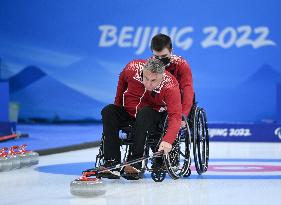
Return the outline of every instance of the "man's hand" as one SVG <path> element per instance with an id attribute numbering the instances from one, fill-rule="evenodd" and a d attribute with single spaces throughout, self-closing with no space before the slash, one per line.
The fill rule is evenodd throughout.
<path id="1" fill-rule="evenodd" d="M 167 154 L 171 151 L 172 147 L 173 146 L 169 143 L 164 141 L 162 141 L 159 146 L 158 152 L 159 151 L 165 150 L 164 151 L 164 153 Z"/>

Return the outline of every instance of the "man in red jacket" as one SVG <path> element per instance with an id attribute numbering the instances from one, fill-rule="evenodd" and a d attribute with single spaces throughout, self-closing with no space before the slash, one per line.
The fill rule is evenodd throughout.
<path id="1" fill-rule="evenodd" d="M 172 42 L 170 37 L 161 33 L 154 36 L 151 41 L 151 50 L 153 54 L 152 58 L 156 58 L 163 62 L 166 70 L 170 72 L 177 80 L 179 84 L 181 95 L 182 115 L 188 116 L 194 101 L 194 93 L 191 70 L 189 65 L 181 56 L 172 55 Z M 156 158 L 155 161 L 154 166 L 159 167 L 163 166 L 163 162 L 162 158 Z M 181 121 L 181 127 L 185 127 L 185 121 Z"/>
<path id="2" fill-rule="evenodd" d="M 166 112 L 168 116 L 168 124 L 167 131 L 162 140 L 159 146 L 159 151 L 164 150 L 165 154 L 171 151 L 172 145 L 176 138 L 180 127 L 182 114 L 181 103 L 181 97 L 178 83 L 176 78 L 165 70 L 164 64 L 156 58 L 152 58 L 147 61 L 139 60 L 135 60 L 129 63 L 121 73 L 119 78 L 115 100 L 115 103 L 107 106 L 102 110 L 102 114 L 104 141 L 104 154 L 105 162 L 104 167 L 108 167 L 120 163 L 121 154 L 120 153 L 120 146 L 119 131 L 120 127 L 127 126 L 134 121 L 135 134 L 134 134 L 131 160 L 138 158 L 143 156 L 146 133 L 149 131 L 155 131 Z M 130 174 L 135 174 L 137 179 L 141 177 L 141 162 L 130 166 L 126 166 L 123 172 Z M 118 169 L 106 173 L 103 177 L 112 178 L 119 178 L 120 174 Z"/>
<path id="3" fill-rule="evenodd" d="M 175 76 L 179 83 L 180 90 L 181 94 L 182 106 L 182 115 L 188 116 L 190 111 L 193 104 L 194 97 L 194 93 L 191 70 L 189 65 L 181 56 L 172 55 L 172 45 L 171 38 L 164 34 L 157 34 L 152 38 L 151 43 L 151 49 L 153 53 L 153 57 L 158 59 L 162 61 L 166 66 L 166 70 L 170 72 L 171 74 Z M 181 125 L 184 126 L 184 120 Z"/>

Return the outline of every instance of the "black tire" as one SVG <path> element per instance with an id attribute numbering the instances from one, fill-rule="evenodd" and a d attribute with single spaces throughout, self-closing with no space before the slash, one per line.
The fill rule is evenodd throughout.
<path id="1" fill-rule="evenodd" d="M 202 130 L 200 137 L 197 142 L 198 152 L 200 153 L 199 164 L 200 162 L 201 171 L 202 173 L 206 172 L 208 168 L 209 154 L 209 137 L 207 120 L 206 113 L 204 109 L 202 108 L 200 108 L 200 115 Z"/>
<path id="2" fill-rule="evenodd" d="M 209 139 L 207 121 L 205 110 L 201 108 L 196 106 L 194 110 L 193 121 L 193 147 L 194 161 L 197 173 L 200 175 L 205 172 L 206 172 L 208 168 L 209 152 Z"/>
<path id="3" fill-rule="evenodd" d="M 189 167 L 188 171 L 183 177 L 187 178 L 188 177 L 191 175 L 191 169 Z"/>
<path id="4" fill-rule="evenodd" d="M 156 182 L 161 182 L 165 179 L 166 175 L 165 171 L 162 171 L 160 170 L 156 172 L 152 172 L 151 175 L 152 179 Z"/>

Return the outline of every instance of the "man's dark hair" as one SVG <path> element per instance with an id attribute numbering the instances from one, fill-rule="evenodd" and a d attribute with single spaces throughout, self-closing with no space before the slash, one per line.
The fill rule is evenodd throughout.
<path id="1" fill-rule="evenodd" d="M 159 51 L 157 52 L 164 50 L 162 49 L 168 48 L 169 50 L 172 49 L 172 45 L 171 38 L 168 36 L 164 34 L 160 34 L 162 33 L 156 35 L 152 38 L 151 43 L 151 50 L 152 50 Z"/>

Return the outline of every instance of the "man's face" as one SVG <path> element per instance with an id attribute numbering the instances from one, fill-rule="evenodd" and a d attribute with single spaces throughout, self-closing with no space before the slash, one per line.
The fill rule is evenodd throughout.
<path id="1" fill-rule="evenodd" d="M 150 91 L 154 90 L 160 83 L 161 82 L 163 78 L 163 74 L 155 73 L 153 73 L 146 69 L 143 69 L 143 83 L 146 89 Z"/>
<path id="2" fill-rule="evenodd" d="M 155 58 L 156 58 L 160 60 L 166 58 L 170 59 L 171 58 L 171 54 L 172 50 L 167 49 L 169 48 L 164 48 L 164 49 L 160 51 L 156 51 L 154 50 L 152 51 Z"/>

